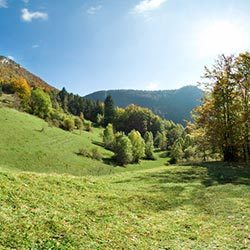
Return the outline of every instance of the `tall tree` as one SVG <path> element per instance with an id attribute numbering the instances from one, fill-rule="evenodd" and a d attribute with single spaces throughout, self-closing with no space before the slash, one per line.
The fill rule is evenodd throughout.
<path id="1" fill-rule="evenodd" d="M 203 85 L 207 92 L 207 96 L 204 98 L 202 106 L 196 109 L 196 121 L 200 127 L 205 128 L 205 134 L 209 139 L 211 144 L 219 149 L 223 156 L 224 161 L 238 161 L 241 153 L 241 144 L 240 140 L 241 128 L 241 109 L 239 103 L 241 103 L 238 89 L 239 84 L 239 80 L 237 76 L 237 71 L 235 67 L 236 58 L 232 56 L 227 57 L 222 55 L 213 67 L 212 69 L 205 68 L 206 70 L 204 77 L 206 81 Z"/>
<path id="2" fill-rule="evenodd" d="M 33 114 L 37 115 L 42 118 L 44 118 L 48 117 L 52 107 L 50 96 L 41 89 L 39 88 L 32 90 L 30 105 L 32 110 Z"/>
<path id="3" fill-rule="evenodd" d="M 112 124 L 109 123 L 103 132 L 103 143 L 105 148 L 111 150 L 115 147 L 113 147 L 114 145 L 114 140 L 115 138 Z"/>
<path id="4" fill-rule="evenodd" d="M 105 99 L 104 106 L 104 126 L 106 126 L 110 123 L 113 123 L 115 116 L 115 108 L 113 100 L 111 96 L 110 95 Z"/>
<path id="5" fill-rule="evenodd" d="M 146 132 L 144 136 L 145 146 L 145 155 L 146 159 L 151 160 L 155 159 L 154 156 L 154 145 L 153 136 L 152 132 Z"/>
<path id="6" fill-rule="evenodd" d="M 114 153 L 115 153 L 114 158 L 116 160 L 117 164 L 122 165 L 122 166 L 128 164 L 129 162 L 130 164 L 133 159 L 132 149 L 132 145 L 130 140 L 127 136 L 122 133 L 118 133 L 116 136 L 115 142 Z"/>
<path id="7" fill-rule="evenodd" d="M 239 101 L 239 103 L 241 111 L 241 137 L 243 141 L 243 149 L 244 159 L 247 163 L 248 162 L 250 161 L 250 53 L 246 52 L 239 55 L 236 60 L 236 75 L 238 86 L 238 92 L 240 96 Z"/>
<path id="8" fill-rule="evenodd" d="M 145 144 L 143 139 L 138 131 L 134 130 L 132 130 L 129 134 L 128 136 L 131 142 L 132 146 L 132 148 L 133 162 L 138 163 L 140 159 L 144 157 L 145 155 Z"/>

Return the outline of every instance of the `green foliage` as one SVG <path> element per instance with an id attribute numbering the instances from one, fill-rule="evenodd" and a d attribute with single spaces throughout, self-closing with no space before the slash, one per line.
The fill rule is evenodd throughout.
<path id="1" fill-rule="evenodd" d="M 117 90 L 99 91 L 86 96 L 88 98 L 94 100 L 99 100 L 104 101 L 107 95 L 111 95 L 113 99 L 117 106 L 124 108 L 132 104 L 139 106 L 148 108 L 156 114 L 160 116 L 164 119 L 168 119 L 173 121 L 177 123 L 185 124 L 184 120 L 191 120 L 190 112 L 194 108 L 201 104 L 200 100 L 203 95 L 203 91 L 195 86 L 187 86 L 176 90 L 164 90 L 156 91 L 134 90 Z M 132 128 L 138 130 L 142 135 L 143 133 L 137 128 Z"/>
<path id="2" fill-rule="evenodd" d="M 114 158 L 117 164 L 122 166 L 127 165 L 127 164 L 132 162 L 133 158 L 132 145 L 130 140 L 127 136 L 122 133 L 117 133 L 119 134 L 116 134 L 114 150 L 114 154 L 115 152 Z"/>
<path id="3" fill-rule="evenodd" d="M 64 120 L 63 125 L 64 129 L 68 131 L 73 131 L 75 128 L 75 123 L 73 119 L 74 118 L 68 117 L 67 116 Z"/>
<path id="4" fill-rule="evenodd" d="M 31 111 L 33 114 L 38 116 L 42 118 L 45 118 L 49 116 L 52 106 L 51 99 L 50 101 L 50 96 L 41 89 L 39 88 L 32 90 L 30 103 Z"/>
<path id="5" fill-rule="evenodd" d="M 85 131 L 89 132 L 92 132 L 93 130 L 92 126 L 90 122 L 86 122 L 84 123 Z"/>
<path id="6" fill-rule="evenodd" d="M 77 154 L 82 156 L 85 157 L 93 159 L 99 161 L 101 161 L 103 157 L 102 153 L 100 152 L 98 148 L 94 147 L 96 148 L 92 148 L 90 151 L 86 148 L 83 148 L 79 149 L 78 153 Z"/>
<path id="7" fill-rule="evenodd" d="M 107 96 L 104 102 L 104 126 L 107 126 L 109 123 L 113 123 L 115 115 L 115 109 L 113 100 L 111 96 L 109 96 L 111 95 Z"/>
<path id="8" fill-rule="evenodd" d="M 148 131 L 152 132 L 154 137 L 159 130 L 160 132 L 164 130 L 164 121 L 158 116 L 148 109 L 133 105 L 130 105 L 124 109 L 118 108 L 120 109 L 116 109 L 116 116 L 114 121 L 113 124 L 116 131 L 122 131 L 126 133 L 126 134 L 130 133 L 133 129 L 139 131 L 142 136 Z"/>
<path id="9" fill-rule="evenodd" d="M 77 129 L 81 131 L 83 128 L 83 121 L 79 118 L 81 117 L 75 117 L 74 122 Z"/>
<path id="10" fill-rule="evenodd" d="M 211 151 L 215 150 L 223 155 L 224 161 L 238 161 L 242 160 L 246 161 L 250 161 L 250 130 L 249 126 L 250 122 L 250 86 L 249 82 L 250 76 L 250 53 L 244 53 L 236 57 L 232 56 L 227 57 L 223 55 L 220 57 L 212 69 L 206 68 L 204 79 L 207 81 L 203 84 L 206 89 L 207 95 L 203 100 L 203 104 L 195 110 L 194 118 L 196 122 L 195 124 L 200 133 L 197 133 L 199 142 L 203 134 L 203 137 L 205 142 L 210 144 Z"/>
<path id="11" fill-rule="evenodd" d="M 68 93 L 64 87 L 57 95 L 57 100 L 59 104 L 64 111 L 64 112 L 69 113 L 75 116 L 82 116 L 80 117 L 84 123 L 84 119 L 89 120 L 95 123 L 97 122 L 97 118 L 98 114 L 104 115 L 103 114 L 104 110 L 102 102 L 89 100 L 85 98 L 78 95 L 74 95 L 73 93 Z"/>
<path id="12" fill-rule="evenodd" d="M 140 159 L 142 159 L 145 155 L 145 143 L 139 132 L 135 130 L 133 130 L 129 133 L 128 138 L 130 139 L 132 146 L 132 162 L 137 163 L 138 163 Z"/>
<path id="13" fill-rule="evenodd" d="M 161 150 L 166 150 L 167 146 L 167 140 L 166 136 L 164 132 L 160 132 L 158 131 L 155 138 L 154 143 L 155 147 L 159 148 Z"/>
<path id="14" fill-rule="evenodd" d="M 99 149 L 95 147 L 96 148 L 92 148 L 91 151 L 91 158 L 96 160 L 101 161 L 103 157 L 103 156 L 99 150 Z"/>
<path id="15" fill-rule="evenodd" d="M 146 159 L 150 160 L 154 160 L 155 159 L 154 154 L 154 145 L 153 136 L 152 132 L 146 132 L 144 136 L 145 146 L 145 155 Z"/>
<path id="16" fill-rule="evenodd" d="M 105 148 L 111 150 L 115 147 L 114 146 L 115 137 L 112 124 L 109 123 L 103 132 L 103 143 Z"/>

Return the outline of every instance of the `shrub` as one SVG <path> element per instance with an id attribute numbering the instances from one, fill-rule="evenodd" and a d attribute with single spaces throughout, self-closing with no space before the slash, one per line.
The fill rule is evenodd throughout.
<path id="1" fill-rule="evenodd" d="M 112 124 L 108 124 L 104 131 L 103 132 L 103 143 L 105 148 L 111 150 L 113 149 L 114 140 L 115 138 Z"/>
<path id="2" fill-rule="evenodd" d="M 102 160 L 103 156 L 101 153 L 102 152 L 99 152 L 98 148 L 92 148 L 89 152 L 89 150 L 85 148 L 81 148 L 81 150 L 80 148 L 77 154 L 82 156 L 85 157 L 100 161 Z"/>
<path id="3" fill-rule="evenodd" d="M 101 161 L 103 157 L 103 156 L 99 150 L 97 149 L 99 148 L 92 148 L 91 151 L 91 158 L 96 160 Z"/>
<path id="4" fill-rule="evenodd" d="M 78 155 L 80 155 L 84 157 L 90 157 L 91 155 L 91 153 L 85 148 L 81 148 L 80 150 L 79 148 Z"/>
<path id="5" fill-rule="evenodd" d="M 75 123 L 76 128 L 80 130 L 84 129 L 83 128 L 83 124 L 82 120 L 78 117 L 75 117 L 74 121 Z"/>
<path id="6" fill-rule="evenodd" d="M 64 129 L 68 131 L 73 131 L 75 127 L 75 124 L 73 119 L 71 118 L 65 118 L 64 121 Z"/>
<path id="7" fill-rule="evenodd" d="M 91 123 L 85 123 L 84 127 L 85 125 L 85 130 L 88 132 L 92 132 L 93 129 L 92 128 Z"/>

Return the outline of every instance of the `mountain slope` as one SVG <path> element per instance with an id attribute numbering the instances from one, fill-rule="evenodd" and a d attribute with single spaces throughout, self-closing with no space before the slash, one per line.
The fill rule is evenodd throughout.
<path id="1" fill-rule="evenodd" d="M 54 89 L 54 88 L 37 76 L 31 73 L 20 65 L 8 58 L 3 56 L 0 56 L 0 81 L 4 82 L 8 82 L 11 78 L 17 78 L 22 77 L 26 79 L 28 83 L 31 87 L 40 87 L 46 89 Z"/>
<path id="2" fill-rule="evenodd" d="M 197 87 L 193 86 L 188 86 L 175 90 L 148 91 L 136 90 L 115 90 L 101 91 L 95 92 L 86 96 L 85 97 L 90 99 L 104 101 L 107 95 L 111 95 L 114 100 L 116 105 L 121 107 L 125 107 L 130 104 L 134 104 L 145 107 L 150 108 L 154 112 L 164 118 L 180 123 L 184 123 L 184 120 L 190 120 L 190 113 L 193 109 L 195 107 L 199 105 L 203 94 L 202 90 Z"/>
<path id="3" fill-rule="evenodd" d="M 71 133 L 54 127 L 48 127 L 48 124 L 43 120 L 29 114 L 17 111 L 13 109 L 5 108 L 0 108 L 0 170 L 30 171 L 44 173 L 66 173 L 79 176 L 77 175 L 95 174 L 96 171 L 109 172 L 112 168 L 102 162 L 76 155 L 79 149 L 86 148 L 90 149 L 97 147 L 104 157 L 110 157 L 113 153 L 93 144 L 92 141 L 100 142 L 101 140 L 100 134 L 103 130 L 95 128 L 94 129 L 93 133 L 83 132 L 80 135 L 79 131 Z"/>

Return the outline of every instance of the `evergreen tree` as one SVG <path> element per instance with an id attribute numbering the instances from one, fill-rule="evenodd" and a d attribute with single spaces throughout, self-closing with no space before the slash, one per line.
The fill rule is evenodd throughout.
<path id="1" fill-rule="evenodd" d="M 128 136 L 131 142 L 132 146 L 132 148 L 133 162 L 138 163 L 140 159 L 144 157 L 145 155 L 145 143 L 139 132 L 135 130 L 132 130 L 129 134 Z"/>
<path id="2" fill-rule="evenodd" d="M 146 159 L 152 160 L 155 159 L 154 156 L 154 147 L 153 136 L 152 132 L 146 132 L 144 136 L 145 146 L 145 155 Z"/>
<path id="3" fill-rule="evenodd" d="M 105 99 L 104 106 L 104 126 L 106 126 L 110 123 L 113 123 L 115 116 L 115 109 L 113 100 L 111 96 L 110 95 Z"/>

